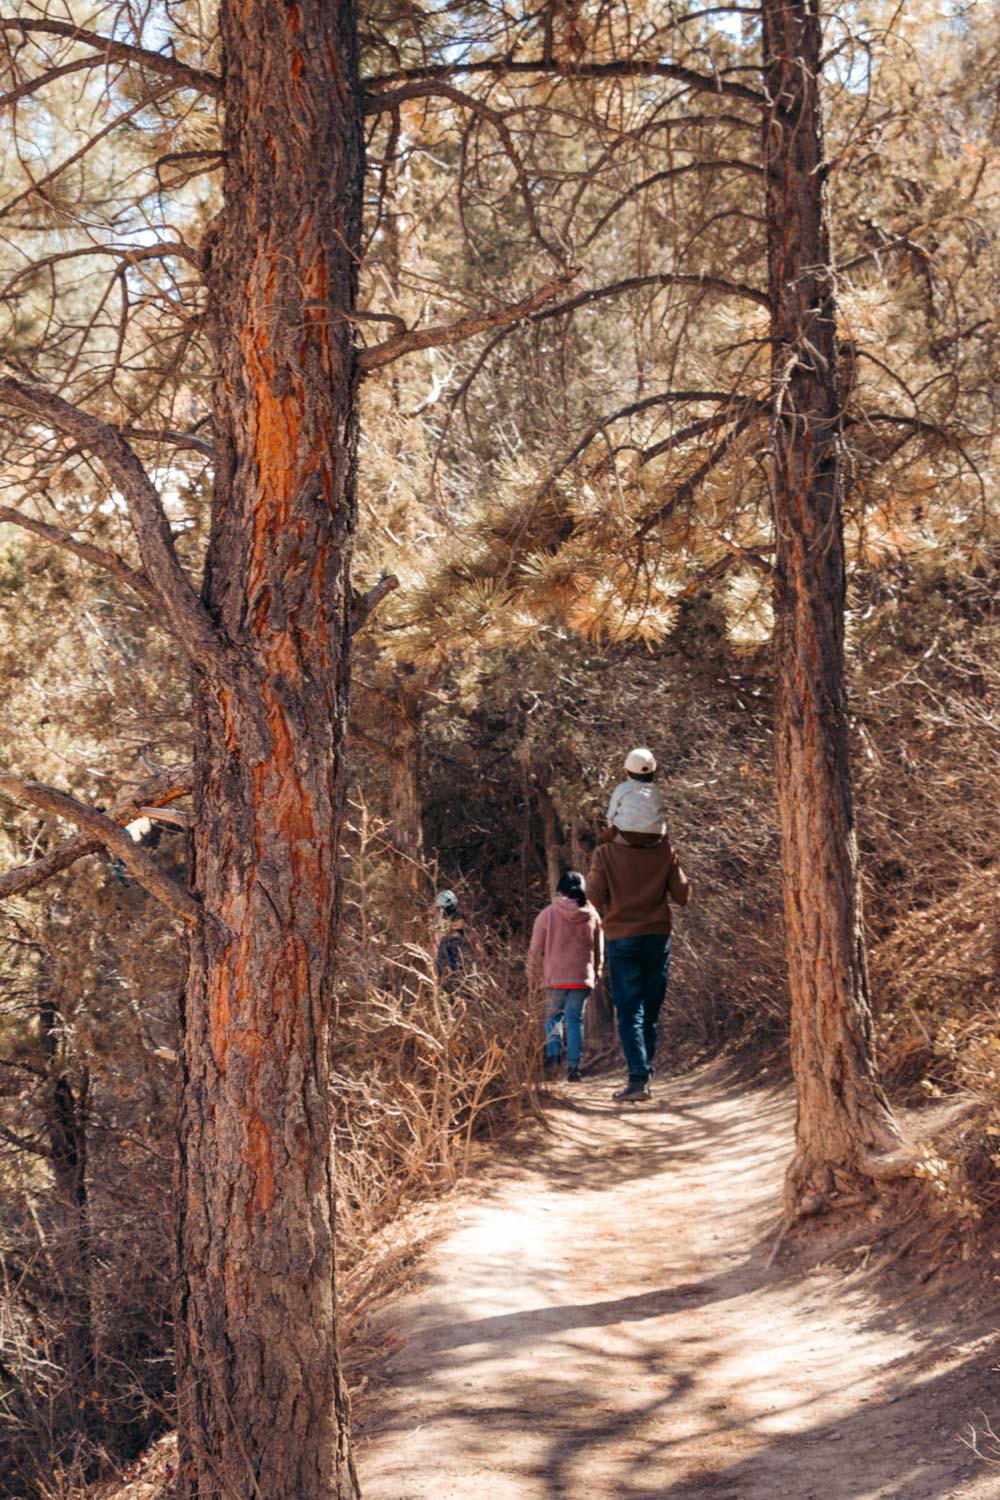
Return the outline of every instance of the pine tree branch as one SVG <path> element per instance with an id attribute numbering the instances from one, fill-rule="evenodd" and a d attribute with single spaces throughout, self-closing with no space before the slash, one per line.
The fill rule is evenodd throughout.
<path id="1" fill-rule="evenodd" d="M 0 112 L 36 92 L 47 84 L 67 75 L 100 65 L 101 59 L 93 56 L 87 56 L 62 65 L 52 67 L 30 79 L 25 80 L 0 96 Z"/>
<path id="2" fill-rule="evenodd" d="M 583 242 L 583 248 L 591 245 L 612 218 L 629 202 L 653 186 L 688 175 L 715 172 L 725 170 L 737 170 L 751 176 L 763 176 L 763 169 L 759 164 L 740 158 L 722 158 L 695 161 L 660 171 L 643 179 L 623 192 L 601 217 Z"/>
<path id="3" fill-rule="evenodd" d="M 108 572 L 119 582 L 130 588 L 155 610 L 161 608 L 159 596 L 144 574 L 133 569 L 117 553 L 107 552 L 93 544 L 77 540 L 59 528 L 25 515 L 10 507 L 0 506 L 0 522 L 17 526 L 43 538 L 55 545 Z"/>
<path id="4" fill-rule="evenodd" d="M 688 404 L 705 402 L 732 403 L 732 392 L 705 390 L 672 390 L 658 393 L 631 403 L 603 416 L 591 425 L 583 436 L 550 474 L 536 496 L 536 500 L 543 499 L 554 483 L 602 432 L 615 423 L 661 405 Z"/>
<path id="5" fill-rule="evenodd" d="M 101 55 L 96 61 L 104 60 L 139 64 L 148 71 L 167 78 L 185 88 L 191 88 L 221 98 L 223 85 L 220 77 L 210 72 L 192 67 L 173 57 L 130 43 L 122 42 L 74 24 L 51 19 L 24 19 L 13 17 L 0 17 L 0 32 L 19 31 L 27 37 L 36 34 L 59 36 L 94 49 Z"/>
<path id="6" fill-rule="evenodd" d="M 72 865 L 81 858 L 96 852 L 104 847 L 102 841 L 86 833 L 80 833 L 55 848 L 43 857 L 0 875 L 0 900 L 21 894 L 36 887 Z M 142 805 L 162 806 L 190 792 L 193 784 L 193 767 L 186 765 L 156 775 L 116 802 L 107 812 L 107 816 L 119 825 L 126 824 L 139 814 Z"/>
<path id="7" fill-rule="evenodd" d="M 159 495 L 137 456 L 117 429 L 59 397 L 7 375 L 0 377 L 0 400 L 80 442 L 100 459 L 110 479 L 125 499 L 142 558 L 145 575 L 156 594 L 172 631 L 197 668 L 218 660 L 222 647 L 213 624 L 181 566 Z"/>
<path id="8" fill-rule="evenodd" d="M 699 573 L 697 577 L 681 589 L 667 601 L 669 605 L 676 605 L 695 595 L 708 583 L 716 581 L 733 568 L 738 560 L 734 553 L 728 552 L 718 558 Z"/>
<path id="9" fill-rule="evenodd" d="M 462 319 L 452 323 L 411 330 L 394 336 L 379 344 L 358 352 L 356 363 L 360 372 L 366 373 L 379 368 L 414 350 L 443 347 L 460 342 L 475 335 L 525 319 L 567 287 L 578 273 L 574 268 L 551 279 L 517 303 L 505 305 L 493 312 Z"/>
<path id="10" fill-rule="evenodd" d="M 0 790 L 17 803 L 30 805 L 75 824 L 85 834 L 96 840 L 125 865 L 139 883 L 188 925 L 195 925 L 203 914 L 200 902 L 184 887 L 161 870 L 151 856 L 133 841 L 120 824 L 106 814 L 86 806 L 70 795 L 32 780 L 24 779 L 7 772 L 0 772 Z"/>
<path id="11" fill-rule="evenodd" d="M 164 259 L 173 257 L 183 259 L 200 271 L 203 264 L 201 254 L 181 240 L 160 242 L 141 246 L 89 245 L 53 253 L 32 261 L 10 278 L 0 290 L 0 299 L 8 297 L 24 279 L 33 277 L 40 271 L 54 265 L 81 258 L 94 256 L 120 260 L 130 265 L 137 265 L 145 261 Z"/>
<path id="12" fill-rule="evenodd" d="M 0 1068 L 27 1073 L 44 1082 L 48 1075 L 45 1070 L 29 1063 L 0 1057 Z"/>
<path id="13" fill-rule="evenodd" d="M 212 442 L 193 433 L 178 432 L 167 428 L 156 429 L 127 426 L 122 429 L 123 436 L 149 442 L 164 443 L 174 447 L 198 453 L 208 457 L 213 457 L 215 452 Z"/>
<path id="14" fill-rule="evenodd" d="M 529 320 L 534 323 L 560 316 L 602 299 L 645 287 L 688 286 L 743 298 L 763 307 L 769 306 L 767 294 L 749 285 L 731 282 L 722 278 L 692 273 L 659 273 L 631 278 L 583 292 L 565 302 L 535 313 Z"/>
<path id="15" fill-rule="evenodd" d="M 642 542 L 649 532 L 671 516 L 680 506 L 693 497 L 702 483 L 728 453 L 738 438 L 757 414 L 758 404 L 754 401 L 749 407 L 744 409 L 729 431 L 715 446 L 703 462 L 691 475 L 675 488 L 670 497 L 654 512 L 642 520 L 635 533 L 637 541 Z"/>
<path id="16" fill-rule="evenodd" d="M 672 451 L 690 441 L 729 424 L 732 420 L 732 412 L 724 408 L 709 417 L 700 419 L 670 434 L 667 438 L 638 451 L 637 458 L 640 468 L 666 453 Z M 621 444 L 614 452 L 621 451 Z"/>
<path id="17" fill-rule="evenodd" d="M 625 59 L 603 63 L 569 63 L 543 57 L 521 60 L 498 58 L 465 63 L 433 64 L 403 69 L 362 80 L 365 90 L 380 89 L 397 82 L 403 86 L 384 94 L 369 94 L 366 111 L 371 112 L 394 107 L 405 98 L 414 96 L 405 93 L 406 86 L 431 81 L 444 81 L 453 77 L 487 76 L 502 77 L 538 74 L 559 76 L 568 80 L 654 77 L 672 79 L 685 84 L 694 91 L 739 99 L 762 109 L 767 102 L 763 94 L 744 85 L 726 80 L 723 75 L 712 75 L 660 60 Z"/>
<path id="18" fill-rule="evenodd" d="M 504 111 L 495 109 L 480 99 L 468 94 L 448 82 L 433 84 L 417 83 L 395 93 L 408 99 L 438 96 L 445 97 L 458 107 L 485 121 L 493 128 L 501 142 L 505 154 L 515 173 L 527 224 L 533 238 L 559 264 L 566 260 L 563 251 L 543 234 L 537 219 L 536 202 L 527 171 L 517 149 Z M 387 106 L 396 114 L 403 97 L 387 96 L 393 101 Z"/>
<path id="19" fill-rule="evenodd" d="M 770 578 L 774 573 L 774 566 L 758 551 L 745 548 L 730 538 L 722 531 L 716 527 L 708 526 L 708 532 L 724 545 L 734 559 L 743 562 L 765 577 Z"/>

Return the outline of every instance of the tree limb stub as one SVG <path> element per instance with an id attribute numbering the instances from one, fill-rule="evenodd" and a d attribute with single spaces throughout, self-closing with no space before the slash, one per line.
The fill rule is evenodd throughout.
<path id="1" fill-rule="evenodd" d="M 375 346 L 359 351 L 356 361 L 357 368 L 363 374 L 382 367 L 412 350 L 442 347 L 460 342 L 477 334 L 510 324 L 530 316 L 571 284 L 579 272 L 574 268 L 551 279 L 516 303 L 504 305 L 493 312 L 462 319 L 450 324 L 437 325 L 396 335 Z"/>
<path id="2" fill-rule="evenodd" d="M 60 845 L 41 858 L 0 875 L 0 900 L 25 893 L 64 870 L 81 858 L 109 846 L 103 834 L 81 824 L 83 831 Z M 161 806 L 190 792 L 193 784 L 193 767 L 186 765 L 154 776 L 115 803 L 105 814 L 91 813 L 112 826 L 127 843 L 131 853 L 140 852 L 120 827 L 138 815 L 143 805 Z M 8 780 L 18 789 L 8 792 L 18 803 L 29 800 L 21 789 L 40 785 L 9 776 Z M 78 822 L 73 812 L 60 810 L 59 815 Z M 77 809 L 92 812 L 70 798 L 65 799 Z M 59 798 L 66 794 L 54 793 Z"/>
<path id="3" fill-rule="evenodd" d="M 173 57 L 135 44 L 120 41 L 71 23 L 46 18 L 26 19 L 0 16 L 0 32 L 19 31 L 27 37 L 36 34 L 54 35 L 95 49 L 104 60 L 139 64 L 147 70 L 176 82 L 179 87 L 192 88 L 215 97 L 222 95 L 222 79 L 213 73 L 192 67 Z"/>
<path id="4" fill-rule="evenodd" d="M 160 497 L 135 452 L 116 428 L 58 396 L 4 374 L 0 379 L 0 401 L 79 441 L 100 459 L 108 475 L 125 500 L 142 557 L 145 574 L 172 631 L 197 668 L 218 659 L 222 646 L 211 620 L 181 566 Z"/>
<path id="5" fill-rule="evenodd" d="M 400 585 L 397 575 L 383 574 L 376 584 L 364 594 L 355 593 L 352 600 L 349 623 L 352 636 L 362 629 L 370 616 L 388 594 L 398 589 Z"/>

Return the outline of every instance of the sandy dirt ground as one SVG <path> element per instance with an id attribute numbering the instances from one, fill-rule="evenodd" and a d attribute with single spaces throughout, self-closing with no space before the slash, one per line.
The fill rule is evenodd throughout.
<path id="1" fill-rule="evenodd" d="M 624 1110 L 611 1103 L 612 1080 L 601 1078 L 556 1090 L 543 1145 L 518 1153 L 456 1199 L 450 1228 L 421 1262 L 418 1288 L 379 1313 L 379 1331 L 391 1350 L 377 1373 L 381 1393 L 363 1404 L 356 1452 L 365 1500 L 632 1500 L 655 1496 L 662 1500 L 999 1500 L 1000 1474 L 961 1441 L 990 1420 L 1000 1433 L 1000 1313 L 983 1302 L 959 1320 L 954 1298 L 938 1302 L 914 1271 L 912 1296 L 897 1272 L 890 1296 L 860 1247 L 855 1256 L 811 1267 L 782 1254 L 768 1271 L 792 1126 L 786 1091 L 745 1088 L 709 1069 L 657 1085 L 653 1104 Z"/>

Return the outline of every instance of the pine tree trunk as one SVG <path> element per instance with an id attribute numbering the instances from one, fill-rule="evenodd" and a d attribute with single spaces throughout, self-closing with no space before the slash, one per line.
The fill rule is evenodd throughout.
<path id="1" fill-rule="evenodd" d="M 417 892 L 423 883 L 419 864 L 423 858 L 422 789 L 421 781 L 422 763 L 421 751 L 422 745 L 419 698 L 401 688 L 395 711 L 391 714 L 392 754 L 388 770 L 389 811 L 393 845 L 413 862 L 410 874 L 410 887 Z"/>
<path id="2" fill-rule="evenodd" d="M 763 0 L 765 79 L 771 105 L 764 122 L 773 390 L 772 465 L 777 554 L 775 587 L 777 700 L 776 774 L 781 823 L 784 901 L 792 1009 L 791 1055 L 798 1102 L 796 1153 L 785 1182 L 788 1211 L 860 1180 L 866 1156 L 898 1144 L 873 1057 L 871 1020 L 848 746 L 843 635 L 845 589 L 835 300 L 827 215 L 818 80 L 821 34 L 818 0 Z"/>
<path id="3" fill-rule="evenodd" d="M 204 595 L 226 648 L 226 666 L 195 681 L 196 786 L 191 878 L 206 915 L 192 946 L 183 1012 L 183 1083 L 179 1141 L 176 1331 L 181 1439 L 180 1496 L 320 1500 L 357 1496 L 336 1343 L 328 1041 L 339 906 L 338 858 L 348 680 L 348 560 L 354 517 L 353 313 L 360 228 L 363 153 L 353 5 L 315 1 L 227 0 L 220 15 L 225 87 L 225 207 L 212 239 L 209 279 L 216 372 L 214 420 L 216 479 Z"/>
<path id="4" fill-rule="evenodd" d="M 550 898 L 554 896 L 564 868 L 564 853 L 556 806 L 547 790 L 539 786 L 536 793 L 542 824 L 546 877 Z"/>

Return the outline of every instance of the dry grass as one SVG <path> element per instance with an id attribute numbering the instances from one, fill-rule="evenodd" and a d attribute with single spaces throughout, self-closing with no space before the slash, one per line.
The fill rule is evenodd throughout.
<path id="1" fill-rule="evenodd" d="M 389 1232 L 408 1208 L 453 1186 L 470 1168 L 476 1143 L 536 1112 L 541 1056 L 542 1021 L 527 997 L 523 967 L 505 934 L 493 932 L 472 913 L 473 962 L 453 994 L 446 993 L 435 976 L 433 907 L 414 893 L 414 866 L 393 854 L 383 825 L 360 803 L 353 811 L 351 869 L 346 888 L 350 919 L 343 946 L 334 1057 L 334 1076 L 339 1285 L 344 1333 L 348 1340 L 360 1330 L 365 1312 L 409 1255 L 409 1235 Z M 419 891 L 433 891 L 434 870 L 417 870 Z"/>

